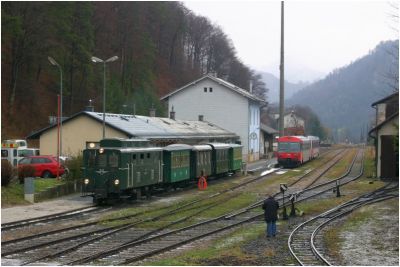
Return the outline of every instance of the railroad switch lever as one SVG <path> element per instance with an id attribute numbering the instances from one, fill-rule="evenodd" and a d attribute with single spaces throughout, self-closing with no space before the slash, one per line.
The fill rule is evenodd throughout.
<path id="1" fill-rule="evenodd" d="M 288 220 L 288 214 L 287 216 L 286 206 L 283 207 L 282 219 L 284 220 Z"/>
<path id="2" fill-rule="evenodd" d="M 340 197 L 341 196 L 340 191 L 339 184 L 339 180 L 337 180 L 336 183 L 336 197 Z"/>
<path id="3" fill-rule="evenodd" d="M 290 217 L 295 217 L 296 215 L 296 211 L 294 203 L 296 199 L 296 194 L 292 194 L 290 198 L 289 199 L 291 202 L 291 206 Z"/>

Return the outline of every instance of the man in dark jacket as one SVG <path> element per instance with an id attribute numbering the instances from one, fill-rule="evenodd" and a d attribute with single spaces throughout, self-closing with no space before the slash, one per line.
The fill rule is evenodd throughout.
<path id="1" fill-rule="evenodd" d="M 264 210 L 264 217 L 267 224 L 267 228 L 266 231 L 267 237 L 275 236 L 276 234 L 276 223 L 279 206 L 278 202 L 270 195 L 269 195 L 267 199 L 265 199 L 262 207 Z"/>

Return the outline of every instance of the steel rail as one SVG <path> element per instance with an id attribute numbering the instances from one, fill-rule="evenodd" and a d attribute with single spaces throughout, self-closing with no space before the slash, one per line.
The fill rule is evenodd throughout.
<path id="1" fill-rule="evenodd" d="M 89 207 L 85 207 L 71 210 L 67 211 L 44 216 L 27 219 L 1 224 L 1 231 L 9 231 L 9 230 L 28 226 L 33 224 L 46 222 L 53 221 L 59 219 L 63 219 L 81 215 L 83 213 L 88 213 L 97 211 L 101 210 L 101 208 L 94 206 L 87 206 Z"/>

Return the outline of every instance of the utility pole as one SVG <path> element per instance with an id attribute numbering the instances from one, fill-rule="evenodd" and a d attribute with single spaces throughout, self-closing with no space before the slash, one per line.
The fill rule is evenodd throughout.
<path id="1" fill-rule="evenodd" d="M 284 1 L 281 1 L 281 44 L 280 65 L 280 86 L 279 117 L 279 136 L 283 136 L 284 134 Z"/>

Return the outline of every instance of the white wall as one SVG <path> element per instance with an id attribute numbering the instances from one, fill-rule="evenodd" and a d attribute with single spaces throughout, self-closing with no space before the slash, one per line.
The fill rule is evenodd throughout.
<path id="1" fill-rule="evenodd" d="M 238 135 L 243 146 L 244 156 L 244 160 L 247 155 L 249 146 L 248 142 L 249 126 L 249 103 L 248 99 L 229 89 L 207 78 L 200 81 L 196 84 L 182 90 L 169 97 L 168 104 L 169 112 L 173 106 L 176 113 L 176 119 L 191 120 L 198 120 L 198 115 L 203 115 L 205 121 L 211 122 L 224 129 L 232 132 Z M 208 92 L 203 92 L 206 86 Z M 212 92 L 209 91 L 211 86 Z"/>

